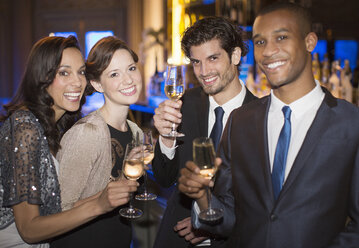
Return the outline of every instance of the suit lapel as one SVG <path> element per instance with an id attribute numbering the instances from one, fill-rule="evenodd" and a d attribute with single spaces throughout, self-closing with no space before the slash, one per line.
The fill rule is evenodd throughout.
<path id="1" fill-rule="evenodd" d="M 258 156 L 261 160 L 261 169 L 263 178 L 267 192 L 264 192 L 263 197 L 266 197 L 265 204 L 273 204 L 273 196 L 272 187 L 271 174 L 269 157 L 268 144 L 267 122 L 270 103 L 270 96 L 259 99 L 264 106 L 258 109 L 255 115 L 256 116 L 255 123 L 256 131 L 258 135 L 258 145 L 259 149 L 258 152 Z M 267 205 L 268 209 L 271 209 L 271 205 Z"/>
<path id="2" fill-rule="evenodd" d="M 199 128 L 199 132 L 201 137 L 207 137 L 208 135 L 208 122 L 209 104 L 209 98 L 207 94 L 202 90 L 200 96 L 200 104 L 198 104 L 199 108 L 198 114 Z M 193 125 L 196 126 L 198 125 Z"/>
<path id="3" fill-rule="evenodd" d="M 326 95 L 321 105 L 311 126 L 308 131 L 301 147 L 297 155 L 287 179 L 284 185 L 281 193 L 280 198 L 288 191 L 298 175 L 301 171 L 306 163 L 311 153 L 312 153 L 323 134 L 325 133 L 331 118 L 331 107 L 336 106 L 336 100 L 328 91 L 324 90 Z"/>
<path id="4" fill-rule="evenodd" d="M 248 103 L 253 100 L 257 99 L 257 97 L 256 97 L 249 91 L 247 87 L 246 88 L 246 94 L 244 99 L 242 105 L 244 105 Z"/>

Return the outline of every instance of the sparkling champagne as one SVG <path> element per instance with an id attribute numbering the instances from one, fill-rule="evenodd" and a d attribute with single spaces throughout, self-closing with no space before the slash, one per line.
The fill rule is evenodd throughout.
<path id="1" fill-rule="evenodd" d="M 214 175 L 216 171 L 215 172 L 215 167 L 214 163 L 215 159 L 215 153 L 214 148 L 212 143 L 194 143 L 193 146 L 193 157 L 194 161 L 200 169 L 200 174 L 204 177 L 208 179 L 211 179 Z"/>
<path id="2" fill-rule="evenodd" d="M 135 159 L 131 159 L 129 160 L 125 160 L 124 165 L 123 172 L 125 176 L 128 180 L 136 180 L 142 176 L 144 171 L 143 163 L 141 160 Z"/>
<path id="3" fill-rule="evenodd" d="M 212 179 L 215 173 L 215 169 L 213 168 L 209 168 L 211 169 L 201 169 L 200 172 L 201 176 L 202 176 L 207 179 Z"/>
<path id="4" fill-rule="evenodd" d="M 164 90 L 166 94 L 170 99 L 175 101 L 180 99 L 184 93 L 184 86 L 182 85 L 176 85 L 178 86 L 170 85 L 166 85 Z"/>
<path id="5" fill-rule="evenodd" d="M 195 164 L 199 167 L 200 171 L 200 175 L 207 179 L 212 179 L 216 171 L 215 160 L 215 156 L 216 156 L 214 148 L 212 139 L 205 137 L 200 137 L 193 140 L 193 160 Z M 223 217 L 223 209 L 217 208 L 211 208 L 211 192 L 208 186 L 205 186 L 206 194 L 207 198 L 208 208 L 201 211 L 198 216 L 198 218 L 207 222 L 210 222 L 218 220 Z"/>
<path id="6" fill-rule="evenodd" d="M 152 151 L 145 151 L 144 164 L 146 165 L 150 164 L 154 157 L 154 152 Z"/>

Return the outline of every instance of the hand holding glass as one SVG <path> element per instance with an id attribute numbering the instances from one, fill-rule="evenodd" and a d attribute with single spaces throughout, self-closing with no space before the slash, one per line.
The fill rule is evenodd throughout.
<path id="1" fill-rule="evenodd" d="M 144 172 L 144 152 L 142 144 L 129 143 L 126 147 L 122 170 L 125 177 L 129 180 L 136 180 L 142 176 Z M 130 193 L 130 198 L 129 207 L 120 209 L 120 215 L 127 218 L 137 218 L 142 215 L 142 211 L 132 206 L 132 198 L 133 193 Z"/>
<path id="2" fill-rule="evenodd" d="M 185 89 L 184 80 L 185 73 L 184 75 L 184 66 L 180 66 L 170 65 L 167 68 L 167 77 L 165 83 L 165 92 L 166 94 L 171 100 L 176 101 L 180 99 L 184 93 Z M 185 135 L 184 134 L 177 132 L 175 128 L 175 123 L 173 123 L 171 133 L 167 134 L 161 136 L 168 137 L 182 137 Z"/>
<path id="3" fill-rule="evenodd" d="M 153 140 L 152 133 L 149 129 L 149 131 L 144 132 L 143 144 L 144 150 L 144 165 L 149 165 L 153 159 L 154 157 L 154 153 Z M 158 197 L 155 194 L 147 192 L 147 174 L 145 170 L 144 175 L 144 192 L 135 196 L 136 200 L 143 200 L 145 201 L 150 200 L 154 200 Z"/>
<path id="4" fill-rule="evenodd" d="M 205 137 L 201 137 L 193 140 L 193 159 L 195 164 L 199 167 L 201 176 L 207 179 L 212 179 L 216 172 L 215 160 L 215 156 L 216 156 L 212 140 L 213 139 Z M 218 220 L 223 217 L 223 210 L 214 208 L 211 207 L 211 193 L 209 187 L 206 187 L 207 198 L 208 202 L 208 208 L 200 212 L 199 218 L 204 221 L 209 222 Z"/>

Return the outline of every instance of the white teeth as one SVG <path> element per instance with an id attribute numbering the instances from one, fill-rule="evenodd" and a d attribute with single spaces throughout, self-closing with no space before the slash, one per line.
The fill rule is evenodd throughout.
<path id="1" fill-rule="evenodd" d="M 213 77 L 209 78 L 203 80 L 206 82 L 209 82 L 215 79 L 217 77 Z"/>
<path id="2" fill-rule="evenodd" d="M 282 61 L 279 62 L 275 62 L 267 65 L 268 68 L 272 69 L 277 68 L 277 67 L 282 65 L 286 63 Z"/>
<path id="3" fill-rule="evenodd" d="M 72 97 L 79 97 L 80 95 L 80 93 L 64 93 L 65 96 Z"/>
<path id="4" fill-rule="evenodd" d="M 130 87 L 132 88 L 129 88 L 125 89 L 119 91 L 122 93 L 126 93 L 127 94 L 132 92 L 135 88 L 135 86 Z"/>

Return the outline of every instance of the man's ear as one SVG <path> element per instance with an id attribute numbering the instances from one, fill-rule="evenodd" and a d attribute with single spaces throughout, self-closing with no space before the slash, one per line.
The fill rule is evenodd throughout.
<path id="1" fill-rule="evenodd" d="M 98 92 L 103 93 L 103 91 L 102 84 L 100 82 L 96 81 L 90 80 L 90 82 L 94 89 Z"/>
<path id="2" fill-rule="evenodd" d="M 241 55 L 242 51 L 241 51 L 240 47 L 235 47 L 233 51 L 231 56 L 231 60 L 232 64 L 237 65 L 240 63 L 241 59 Z"/>
<path id="3" fill-rule="evenodd" d="M 305 38 L 306 48 L 308 52 L 312 52 L 316 46 L 318 39 L 317 35 L 313 32 L 309 32 Z"/>

